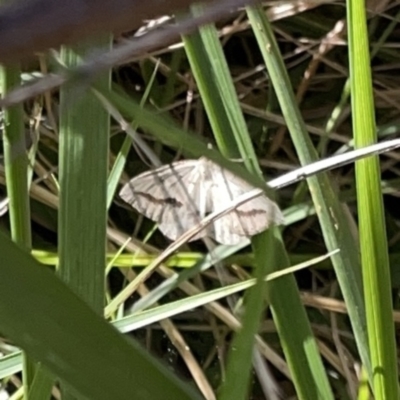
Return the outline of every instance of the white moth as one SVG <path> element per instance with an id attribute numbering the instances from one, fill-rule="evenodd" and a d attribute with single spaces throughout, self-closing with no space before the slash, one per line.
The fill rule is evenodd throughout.
<path id="1" fill-rule="evenodd" d="M 212 212 L 223 209 L 229 202 L 254 188 L 251 184 L 202 156 L 199 160 L 183 160 L 141 174 L 129 181 L 120 192 L 120 197 L 138 211 L 159 224 L 159 228 L 166 237 L 175 240 L 189 229 L 196 225 L 207 215 Z M 195 240 L 207 236 L 213 237 L 219 243 L 230 245 L 238 244 L 246 237 L 252 236 L 265 230 L 272 225 L 278 225 L 283 223 L 283 216 L 277 204 L 265 196 L 262 195 L 239 206 L 234 210 L 214 221 L 191 240 Z"/>

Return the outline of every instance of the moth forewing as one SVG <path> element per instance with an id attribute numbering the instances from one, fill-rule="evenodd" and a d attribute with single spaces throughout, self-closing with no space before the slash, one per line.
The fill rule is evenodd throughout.
<path id="1" fill-rule="evenodd" d="M 175 240 L 192 227 L 198 224 L 200 221 L 199 213 L 196 205 L 199 200 L 200 192 L 198 185 L 197 161 L 193 160 L 184 160 L 149 171 L 139 175 L 128 182 L 120 191 L 120 197 L 138 211 L 159 224 L 159 228 L 164 235 L 173 240 Z M 206 232 L 200 232 L 192 241 L 208 234 Z"/>

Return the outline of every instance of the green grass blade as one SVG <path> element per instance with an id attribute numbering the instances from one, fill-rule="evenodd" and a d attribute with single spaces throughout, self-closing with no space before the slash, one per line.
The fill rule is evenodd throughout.
<path id="1" fill-rule="evenodd" d="M 371 360 L 374 373 L 372 381 L 375 399 L 399 398 L 398 385 L 397 354 L 392 316 L 392 307 L 390 271 L 380 174 L 379 157 L 371 157 L 370 158 L 356 162 L 356 179 L 361 258 L 363 275 L 364 292 L 366 305 L 368 334 L 371 354 Z M 377 138 L 375 125 L 373 93 L 365 5 L 364 1 L 354 0 L 348 0 L 348 7 L 350 72 L 352 100 L 353 129 L 356 147 L 361 147 L 376 142 Z"/>
<path id="2" fill-rule="evenodd" d="M 133 340 L 123 337 L 89 306 L 75 295 L 54 273 L 36 262 L 27 252 L 20 249 L 5 235 L 0 234 L 0 252 L 2 256 L 2 268 L 0 268 L 0 318 L 2 322 L 2 333 L 11 338 L 34 359 L 41 362 L 53 374 L 69 384 L 73 390 L 73 394 L 96 400 L 127 399 L 145 400 L 150 399 L 200 399 L 199 395 L 180 381 L 168 369 L 157 362 L 139 345 Z"/>
<path id="3" fill-rule="evenodd" d="M 60 112 L 60 198 L 59 221 L 59 251 L 60 257 L 59 272 L 61 277 L 100 314 L 104 305 L 105 238 L 106 224 L 106 190 L 109 130 L 109 115 L 94 96 L 90 92 L 83 94 L 80 87 L 65 86 L 61 91 Z M 63 59 L 67 65 L 74 65 L 78 64 L 82 56 L 89 48 L 84 46 L 73 49 L 63 49 Z M 109 77 L 107 73 L 96 83 L 106 87 L 109 83 Z"/>
<path id="4" fill-rule="evenodd" d="M 199 57 L 198 51 L 201 47 L 196 43 L 195 51 L 191 58 L 191 64 L 196 80 L 204 83 L 199 89 L 202 100 L 206 95 L 210 95 L 214 99 L 219 99 L 222 109 L 223 115 L 225 115 L 228 123 L 224 130 L 213 133 L 221 151 L 229 147 L 230 151 L 224 155 L 230 158 L 234 158 L 239 154 L 246 168 L 257 175 L 262 175 L 258 162 L 242 112 L 238 101 L 236 92 L 218 35 L 218 33 L 214 25 L 205 25 L 200 30 L 200 35 L 204 49 L 205 55 L 204 59 Z M 207 107 L 207 112 L 210 120 L 215 126 L 220 118 L 217 108 L 213 111 Z M 206 74 L 201 65 L 204 61 L 208 61 L 209 67 Z M 197 13 L 201 12 L 201 7 L 194 7 Z M 213 78 L 211 83 L 208 79 L 209 75 Z"/>
<path id="5" fill-rule="evenodd" d="M 7 185 L 7 191 L 9 199 L 9 210 L 11 233 L 12 240 L 26 250 L 31 250 L 31 237 L 30 214 L 28 187 L 28 161 L 26 145 L 25 130 L 23 119 L 23 105 L 17 105 L 4 110 L 4 118 L 5 122 L 4 133 L 4 153 L 5 169 Z M 18 65 L 6 67 L 1 67 L 1 92 L 5 94 L 14 87 L 20 84 L 20 76 L 21 72 Z M 35 363 L 24 357 L 23 378 L 24 392 L 27 398 L 30 399 L 29 393 L 31 389 L 31 384 L 35 378 L 36 370 Z M 41 392 L 45 399 L 45 394 Z"/>
<path id="6" fill-rule="evenodd" d="M 21 371 L 22 367 L 21 368 L 22 360 L 22 352 L 18 351 L 13 353 L 6 356 L 1 357 L 0 362 L 0 379 L 2 379 L 16 373 Z"/>
<path id="7" fill-rule="evenodd" d="M 108 164 L 109 116 L 107 112 L 91 92 L 81 93 L 82 87 L 67 85 L 60 90 L 60 192 L 59 223 L 59 254 L 60 260 L 58 272 L 63 280 L 98 313 L 102 315 L 105 299 L 106 237 L 106 207 Z M 91 47 L 87 43 L 71 49 L 64 48 L 61 53 L 66 66 L 76 66 Z M 110 83 L 110 75 L 108 71 L 96 80 L 97 85 L 108 88 Z M 105 37 L 98 45 L 109 48 L 110 38 Z M 63 395 L 64 399 L 73 398 L 66 387 Z"/>
<path id="8" fill-rule="evenodd" d="M 212 72 L 212 66 L 206 52 L 200 33 L 196 32 L 189 36 L 184 36 L 183 41 L 188 59 L 190 63 L 192 72 L 195 77 L 199 92 L 201 93 L 201 98 L 207 113 L 218 147 L 222 154 L 228 158 L 235 158 L 240 156 L 234 141 L 226 141 L 224 137 L 233 135 L 227 114 L 220 96 L 215 94 L 216 77 Z"/>
<path id="9" fill-rule="evenodd" d="M 328 251 L 340 250 L 340 252 L 332 257 L 333 264 L 344 297 L 349 309 L 349 313 L 357 344 L 363 364 L 368 371 L 371 378 L 372 375 L 366 332 L 365 310 L 361 286 L 361 276 L 359 259 L 357 249 L 358 245 L 352 234 L 338 198 L 327 174 L 320 174 L 307 180 L 320 223 Z M 254 8 L 249 17 L 255 33 L 272 82 L 296 150 L 303 166 L 317 160 L 317 155 L 299 111 L 291 85 L 271 27 L 261 8 Z"/>
<path id="10" fill-rule="evenodd" d="M 51 398 L 51 391 L 54 383 L 54 379 L 53 375 L 49 373 L 49 372 L 42 364 L 38 363 L 37 366 L 37 370 L 29 392 L 27 397 L 25 398 L 29 398 L 29 400 L 45 400 Z"/>
<path id="11" fill-rule="evenodd" d="M 5 168 L 7 183 L 7 191 L 9 198 L 9 210 L 11 230 L 11 235 L 14 242 L 27 249 L 31 249 L 31 240 L 30 217 L 27 173 L 28 167 L 28 162 L 25 137 L 25 130 L 23 120 L 23 109 L 21 105 L 17 105 L 4 111 L 4 118 L 5 122 L 4 133 L 4 154 Z M 1 70 L 2 92 L 6 93 L 12 88 L 20 83 L 20 72 L 19 67 L 15 66 L 6 68 L 2 66 Z"/>

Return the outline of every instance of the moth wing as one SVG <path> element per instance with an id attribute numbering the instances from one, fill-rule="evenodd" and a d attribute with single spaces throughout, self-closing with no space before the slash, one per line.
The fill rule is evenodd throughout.
<path id="1" fill-rule="evenodd" d="M 243 240 L 243 237 L 249 237 L 261 232 L 273 225 L 278 225 L 284 222 L 283 216 L 277 204 L 264 195 L 258 197 L 243 204 L 217 220 L 213 224 L 215 239 L 220 243 L 233 245 L 238 243 Z M 228 171 L 220 168 L 216 166 L 211 193 L 212 207 L 212 211 L 221 210 L 229 202 L 254 189 L 254 187 L 245 181 Z"/>
<path id="2" fill-rule="evenodd" d="M 172 240 L 175 240 L 190 229 L 200 223 L 205 214 L 205 209 L 203 212 L 200 207 L 205 195 L 204 191 L 203 184 L 198 174 L 198 169 L 192 171 L 181 179 L 177 184 L 171 186 L 173 195 L 180 200 L 180 207 L 164 207 L 162 216 L 159 220 L 159 228 L 163 234 Z M 192 242 L 208 235 L 208 232 L 206 228 L 190 239 Z"/>
<path id="3" fill-rule="evenodd" d="M 184 160 L 141 174 L 130 181 L 120 190 L 120 197 L 138 211 L 150 219 L 158 223 L 160 229 L 164 235 L 172 240 L 176 240 L 179 236 L 198 223 L 201 219 L 199 214 L 198 205 L 202 195 L 202 189 L 198 174 L 197 164 L 197 160 Z M 195 240 L 208 234 L 203 230 L 200 234 L 190 240 Z"/>

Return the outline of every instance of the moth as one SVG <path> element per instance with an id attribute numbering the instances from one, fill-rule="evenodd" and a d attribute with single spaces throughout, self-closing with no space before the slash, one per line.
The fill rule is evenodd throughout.
<path id="1" fill-rule="evenodd" d="M 119 194 L 123 200 L 148 218 L 158 223 L 159 228 L 163 234 L 171 240 L 175 240 L 188 230 L 199 223 L 208 214 L 221 209 L 235 198 L 253 189 L 252 185 L 206 158 L 202 157 L 198 160 L 183 160 L 145 172 L 135 177 L 123 186 Z M 264 195 L 262 195 L 239 206 L 227 214 L 217 219 L 191 239 L 192 241 L 207 236 L 211 237 L 221 244 L 232 245 L 238 244 L 246 238 L 261 232 L 273 225 L 283 224 L 283 216 L 277 204 Z"/>

